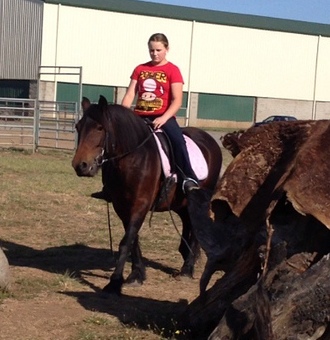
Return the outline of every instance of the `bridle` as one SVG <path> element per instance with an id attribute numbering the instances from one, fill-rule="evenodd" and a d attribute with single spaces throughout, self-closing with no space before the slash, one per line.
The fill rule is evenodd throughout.
<path id="1" fill-rule="evenodd" d="M 108 159 L 104 159 L 105 148 L 103 146 L 100 153 L 98 156 L 96 156 L 94 160 L 96 165 L 99 167 L 101 167 L 104 163 L 108 161 Z"/>

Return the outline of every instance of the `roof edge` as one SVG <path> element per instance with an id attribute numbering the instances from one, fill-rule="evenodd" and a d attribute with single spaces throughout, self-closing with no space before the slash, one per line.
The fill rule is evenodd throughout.
<path id="1" fill-rule="evenodd" d="M 294 33 L 309 35 L 318 35 L 330 37 L 330 25 L 303 21 L 276 18 L 246 14 L 242 14 L 204 9 L 200 9 L 181 6 L 155 3 L 145 1 L 125 0 L 42 0 L 46 3 L 77 7 L 139 15 L 167 18 L 179 20 L 200 22 L 205 23 L 257 29 Z"/>

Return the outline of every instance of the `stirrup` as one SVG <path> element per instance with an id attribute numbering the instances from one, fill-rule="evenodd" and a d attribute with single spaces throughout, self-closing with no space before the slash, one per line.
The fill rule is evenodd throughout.
<path id="1" fill-rule="evenodd" d="M 195 190 L 196 189 L 200 189 L 198 182 L 194 179 L 189 177 L 183 180 L 182 187 L 182 191 L 186 194 L 187 191 Z"/>

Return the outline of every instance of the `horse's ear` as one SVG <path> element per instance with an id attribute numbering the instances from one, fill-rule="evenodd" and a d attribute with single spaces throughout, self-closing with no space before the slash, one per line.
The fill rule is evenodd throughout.
<path id="1" fill-rule="evenodd" d="M 99 101 L 98 104 L 100 107 L 105 108 L 109 105 L 108 104 L 107 100 L 104 96 L 100 95 Z"/>
<path id="2" fill-rule="evenodd" d="M 87 97 L 83 97 L 82 100 L 81 105 L 84 112 L 88 109 L 91 104 L 89 99 Z"/>

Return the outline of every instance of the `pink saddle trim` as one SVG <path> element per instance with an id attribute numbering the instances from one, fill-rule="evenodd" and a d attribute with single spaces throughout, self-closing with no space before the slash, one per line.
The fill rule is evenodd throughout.
<path id="1" fill-rule="evenodd" d="M 197 145 L 192 139 L 185 135 L 184 135 L 191 164 L 192 168 L 196 175 L 199 180 L 204 180 L 208 175 L 208 166 L 206 161 L 200 149 Z M 159 152 L 161 160 L 163 172 L 166 178 L 167 177 L 171 176 L 171 169 L 169 160 L 163 149 L 159 140 L 157 134 L 153 133 Z"/>

